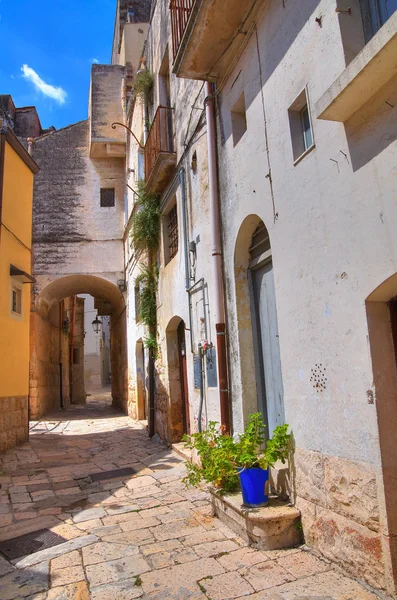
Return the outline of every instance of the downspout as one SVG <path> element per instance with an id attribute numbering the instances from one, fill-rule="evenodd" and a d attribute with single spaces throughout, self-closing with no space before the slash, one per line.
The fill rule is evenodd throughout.
<path id="1" fill-rule="evenodd" d="M 215 114 L 215 108 L 213 92 L 213 85 L 209 82 L 205 82 L 205 100 L 207 131 L 208 163 L 209 179 L 210 207 L 212 259 L 212 270 L 214 289 L 214 300 L 217 348 L 217 357 L 219 381 L 220 407 L 221 425 L 224 426 L 226 432 L 230 432 L 230 416 L 226 345 L 226 332 L 224 303 L 220 225 L 220 206 L 219 202 L 216 139 Z"/>
<path id="2" fill-rule="evenodd" d="M 70 350 L 69 365 L 70 379 L 69 383 L 70 387 L 70 404 L 72 404 L 73 394 L 73 360 L 74 338 L 75 315 L 76 305 L 76 295 L 73 296 L 72 315 L 71 321 L 70 342 Z"/>

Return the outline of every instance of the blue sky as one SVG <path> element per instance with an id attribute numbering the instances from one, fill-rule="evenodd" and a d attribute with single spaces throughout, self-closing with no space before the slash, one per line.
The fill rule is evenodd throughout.
<path id="1" fill-rule="evenodd" d="M 11 94 L 17 107 L 36 105 L 43 128 L 53 125 L 58 129 L 74 122 L 87 118 L 90 72 L 92 62 L 109 63 L 113 34 L 116 0 L 20 0 L 16 3 L 12 0 L 0 0 L 0 94 Z"/>

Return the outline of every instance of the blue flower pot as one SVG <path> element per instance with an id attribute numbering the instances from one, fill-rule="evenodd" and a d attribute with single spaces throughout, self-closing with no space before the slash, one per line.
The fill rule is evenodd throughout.
<path id="1" fill-rule="evenodd" d="M 239 475 L 243 499 L 245 506 L 253 507 L 264 506 L 268 504 L 268 497 L 266 494 L 266 483 L 268 480 L 268 471 L 260 468 L 252 468 L 250 469 L 243 469 L 239 471 Z"/>

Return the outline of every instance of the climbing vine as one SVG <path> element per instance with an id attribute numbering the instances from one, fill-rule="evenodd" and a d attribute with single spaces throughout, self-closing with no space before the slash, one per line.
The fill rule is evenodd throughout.
<path id="1" fill-rule="evenodd" d="M 145 182 L 141 179 L 138 183 L 138 198 L 137 202 L 138 206 L 138 210 L 134 218 L 132 226 L 132 239 L 135 249 L 140 252 L 145 251 L 155 253 L 158 249 L 160 237 L 160 211 L 159 198 L 157 195 L 147 192 Z"/>
<path id="2" fill-rule="evenodd" d="M 141 263 L 141 271 L 135 281 L 139 288 L 140 301 L 139 310 L 139 318 L 148 327 L 148 335 L 145 339 L 146 348 L 152 349 L 155 355 L 157 348 L 156 330 L 157 322 L 156 299 L 158 276 L 158 269 L 154 259 L 160 240 L 160 211 L 159 196 L 147 192 L 144 180 L 138 183 L 138 197 L 137 201 L 138 209 L 133 222 L 131 235 L 135 250 L 140 253 L 145 255 L 146 261 Z"/>

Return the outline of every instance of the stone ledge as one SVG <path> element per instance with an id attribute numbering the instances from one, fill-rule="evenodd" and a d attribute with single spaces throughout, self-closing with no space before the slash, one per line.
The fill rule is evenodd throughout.
<path id="1" fill-rule="evenodd" d="M 301 514 L 298 509 L 275 497 L 269 498 L 269 505 L 263 508 L 249 509 L 244 507 L 241 493 L 230 495 L 221 495 L 219 491 L 210 488 L 211 499 L 215 515 L 232 529 L 253 547 L 263 550 L 274 550 L 293 547 L 302 543 L 302 530 L 300 520 Z"/>

